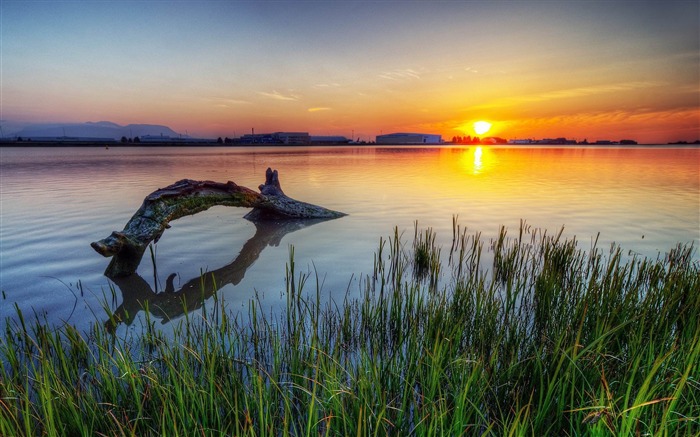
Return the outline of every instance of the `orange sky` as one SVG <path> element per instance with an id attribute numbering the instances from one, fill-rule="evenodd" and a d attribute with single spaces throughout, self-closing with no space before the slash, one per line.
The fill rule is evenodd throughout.
<path id="1" fill-rule="evenodd" d="M 291 130 L 372 140 L 380 133 L 411 131 L 442 134 L 444 138 L 473 134 L 472 123 L 482 119 L 494 124 L 488 134 L 508 138 L 634 139 L 644 144 L 700 139 L 700 11 L 697 1 L 480 1 L 390 2 L 386 1 L 290 2 L 144 1 L 60 2 L 10 1 L 1 2 L 1 117 L 4 135 L 23 123 L 109 121 L 121 124 L 138 123 L 166 124 L 178 132 L 201 137 L 238 136 L 244 133 Z"/>

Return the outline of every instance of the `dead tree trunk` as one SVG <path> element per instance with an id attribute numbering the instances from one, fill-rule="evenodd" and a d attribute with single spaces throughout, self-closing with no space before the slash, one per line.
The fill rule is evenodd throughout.
<path id="1" fill-rule="evenodd" d="M 285 195 L 281 188 L 277 172 L 267 168 L 265 183 L 259 186 L 260 194 L 232 182 L 222 183 L 207 181 L 181 180 L 167 187 L 157 190 L 146 197 L 140 207 L 120 232 L 115 231 L 109 236 L 99 241 L 91 243 L 92 248 L 105 257 L 113 257 L 105 272 L 108 277 L 128 276 L 136 271 L 146 249 L 151 241 L 157 242 L 164 230 L 168 228 L 170 221 L 206 210 L 215 205 L 254 208 L 245 217 L 252 221 L 271 219 L 331 219 L 340 217 L 346 214 L 296 200 Z"/>

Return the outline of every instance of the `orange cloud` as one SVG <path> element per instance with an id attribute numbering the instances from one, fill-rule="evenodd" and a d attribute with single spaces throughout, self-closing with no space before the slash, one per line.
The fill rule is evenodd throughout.
<path id="1" fill-rule="evenodd" d="M 277 100 L 290 101 L 295 101 L 299 100 L 299 96 L 294 94 L 291 94 L 285 95 L 275 90 L 271 92 L 258 92 L 258 94 L 262 95 L 262 96 Z"/>

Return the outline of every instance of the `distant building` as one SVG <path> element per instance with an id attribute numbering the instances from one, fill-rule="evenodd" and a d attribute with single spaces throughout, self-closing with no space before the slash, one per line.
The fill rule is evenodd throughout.
<path id="1" fill-rule="evenodd" d="M 184 137 L 173 137 L 160 134 L 162 135 L 144 135 L 135 138 L 134 141 L 138 138 L 138 142 L 142 143 L 157 144 L 175 144 L 180 143 L 184 144 L 199 143 L 215 143 L 218 141 L 215 139 L 198 138 Z"/>
<path id="2" fill-rule="evenodd" d="M 277 139 L 273 138 L 272 134 L 246 134 L 234 140 L 234 143 L 247 144 L 279 144 L 279 141 Z"/>
<path id="3" fill-rule="evenodd" d="M 69 137 L 65 136 L 57 137 L 41 136 L 43 137 L 35 136 L 31 136 L 27 137 L 17 137 L 17 141 L 37 142 L 58 143 L 62 142 L 71 143 L 104 143 L 113 143 L 117 141 L 114 138 L 96 137 Z"/>
<path id="4" fill-rule="evenodd" d="M 138 137 L 140 142 L 149 143 L 168 143 L 172 142 L 176 139 L 166 135 L 165 136 L 161 134 L 162 135 L 143 135 L 139 137 Z"/>
<path id="5" fill-rule="evenodd" d="M 347 144 L 351 141 L 349 139 L 343 136 L 311 136 L 309 141 L 313 144 L 317 144 L 319 145 L 326 144 Z"/>
<path id="6" fill-rule="evenodd" d="M 498 137 L 487 137 L 480 140 L 480 143 L 486 145 L 496 145 L 507 144 L 508 142 L 506 139 Z"/>
<path id="7" fill-rule="evenodd" d="M 393 133 L 389 134 L 381 135 L 376 136 L 376 144 L 394 144 L 398 145 L 405 144 L 438 144 L 442 143 L 442 139 L 441 135 L 426 134 L 420 133 Z"/>
<path id="8" fill-rule="evenodd" d="M 574 145 L 578 143 L 574 140 L 571 140 L 561 137 L 557 138 L 546 138 L 541 140 L 537 140 L 534 144 L 547 145 Z"/>
<path id="9" fill-rule="evenodd" d="M 276 133 L 256 134 L 246 134 L 233 141 L 236 143 L 247 144 L 274 144 L 297 145 L 307 145 L 311 143 L 311 138 L 307 132 L 274 132 Z"/>
<path id="10" fill-rule="evenodd" d="M 273 134 L 273 137 L 279 140 L 282 144 L 295 145 L 303 145 L 310 144 L 311 140 L 310 136 L 308 132 L 277 132 Z"/>
<path id="11" fill-rule="evenodd" d="M 533 144 L 535 141 L 531 139 L 510 139 L 512 140 L 508 140 L 508 144 L 520 145 Z"/>

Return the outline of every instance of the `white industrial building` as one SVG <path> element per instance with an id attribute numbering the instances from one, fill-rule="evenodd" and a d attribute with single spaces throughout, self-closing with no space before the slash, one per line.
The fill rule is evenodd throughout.
<path id="1" fill-rule="evenodd" d="M 441 135 L 417 133 L 390 133 L 392 134 L 378 135 L 376 138 L 376 144 L 392 144 L 396 145 L 411 144 L 438 144 L 442 143 L 442 139 Z"/>
<path id="2" fill-rule="evenodd" d="M 328 144 L 332 145 L 337 144 L 348 144 L 351 140 L 344 136 L 311 136 L 309 141 L 313 144 Z"/>
<path id="3" fill-rule="evenodd" d="M 284 144 L 291 145 L 305 145 L 311 142 L 309 132 L 276 132 L 272 134 L 274 138 Z"/>

